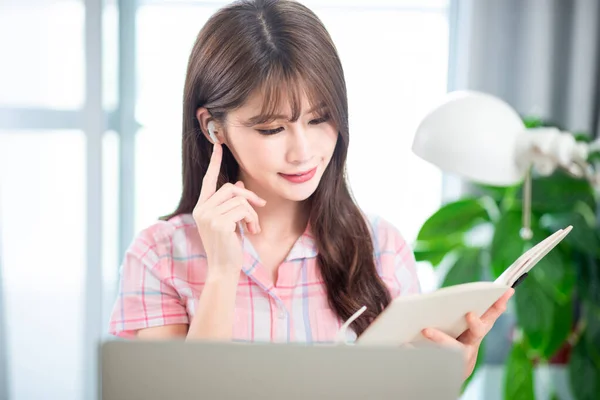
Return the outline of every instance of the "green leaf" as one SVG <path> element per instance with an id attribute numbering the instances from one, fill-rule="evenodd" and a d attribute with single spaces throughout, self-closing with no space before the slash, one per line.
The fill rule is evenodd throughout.
<path id="1" fill-rule="evenodd" d="M 544 345 L 542 352 L 544 359 L 548 360 L 558 352 L 566 342 L 573 328 L 574 312 L 574 305 L 572 299 L 563 303 L 554 303 L 554 307 L 552 313 L 552 317 L 553 321 Z"/>
<path id="2" fill-rule="evenodd" d="M 600 238 L 595 230 L 595 221 L 592 222 L 594 225 L 590 225 L 590 221 L 581 212 L 572 211 L 553 214 L 547 214 L 542 217 L 540 221 L 540 225 L 552 231 L 564 228 L 572 224 L 573 230 L 565 237 L 564 241 L 580 252 L 600 257 Z M 596 216 L 592 214 L 592 219 Z"/>
<path id="3" fill-rule="evenodd" d="M 571 389 L 574 395 L 577 400 L 597 400 L 600 392 L 600 366 L 596 364 L 590 354 L 591 349 L 587 340 L 579 340 L 577 344 L 573 347 L 569 362 L 568 368 L 571 385 Z"/>
<path id="4" fill-rule="evenodd" d="M 556 128 L 561 131 L 567 130 L 560 124 L 556 121 L 539 117 L 531 116 L 526 116 L 522 118 L 524 123 L 527 128 L 549 127 Z"/>
<path id="5" fill-rule="evenodd" d="M 454 251 L 459 250 L 464 247 L 462 234 L 456 234 L 452 235 L 449 235 L 445 237 L 428 240 L 417 240 L 414 245 L 413 252 L 417 261 L 422 262 L 430 262 L 434 267 L 440 264 L 445 257 L 450 253 Z"/>
<path id="6" fill-rule="evenodd" d="M 482 263 L 481 259 L 482 249 L 478 248 L 467 248 L 460 253 L 455 261 L 446 274 L 441 286 L 444 287 L 456 285 L 469 282 L 480 281 L 482 274 Z"/>
<path id="7" fill-rule="evenodd" d="M 413 252 L 415 256 L 415 260 L 418 262 L 428 262 L 434 267 L 438 266 L 441 263 L 448 253 L 446 250 L 439 251 L 431 250 L 425 250 L 423 249 L 419 250 L 415 249 Z"/>
<path id="8" fill-rule="evenodd" d="M 525 331 L 531 341 L 541 332 L 543 339 L 538 349 L 542 358 L 549 359 L 560 349 L 567 339 L 573 327 L 574 310 L 573 295 L 575 284 L 575 271 L 572 260 L 566 258 L 558 246 L 552 250 L 530 271 L 530 275 L 524 280 L 528 285 L 519 286 L 515 294 L 524 290 L 529 286 L 534 286 L 533 292 L 538 298 L 533 300 L 538 307 L 520 303 L 521 311 L 519 322 L 523 319 L 533 322 L 531 318 L 541 317 L 539 321 L 545 321 L 546 325 L 542 325 L 534 330 Z M 537 243 L 545 238 L 546 234 L 536 230 L 534 238 Z M 524 299 L 518 299 L 518 303 Z M 543 291 L 544 295 L 538 292 Z"/>
<path id="9" fill-rule="evenodd" d="M 548 360 L 558 351 L 565 342 L 573 328 L 574 310 L 573 298 L 574 274 L 559 251 L 551 252 L 530 271 L 530 274 L 515 291 L 515 304 L 517 320 L 529 342 L 532 350 L 544 359 Z"/>
<path id="10" fill-rule="evenodd" d="M 509 400 L 535 400 L 533 368 L 532 362 L 528 359 L 526 350 L 523 343 L 515 343 L 508 357 L 504 380 L 504 399 Z"/>
<path id="11" fill-rule="evenodd" d="M 495 229 L 491 244 L 490 253 L 492 261 L 492 268 L 495 279 L 502 274 L 506 268 L 513 264 L 515 260 L 523 254 L 527 243 L 521 238 L 519 233 L 522 226 L 522 220 L 521 213 L 515 209 L 504 213 L 495 225 Z"/>
<path id="12" fill-rule="evenodd" d="M 541 229 L 534 215 L 531 220 L 531 227 L 534 234 L 532 240 L 525 240 L 521 238 L 519 233 L 522 226 L 522 219 L 521 212 L 517 210 L 512 210 L 505 213 L 496 224 L 490 252 L 494 277 L 498 277 L 526 251 L 549 236 L 549 232 Z M 538 263 L 530 272 L 531 275 L 536 276 L 538 281 L 547 292 L 551 298 L 557 298 L 557 302 L 563 302 L 570 298 L 574 286 L 575 276 L 573 265 L 565 256 L 561 247 L 557 246 L 544 257 Z"/>
<path id="13" fill-rule="evenodd" d="M 559 170 L 552 175 L 545 177 L 536 177 L 532 182 L 532 208 L 534 212 L 544 213 L 545 212 L 562 212 L 573 209 L 578 202 L 582 202 L 594 209 L 595 207 L 595 196 L 594 191 L 591 185 L 587 180 L 575 178 L 560 170 Z M 517 194 L 517 198 L 522 200 L 522 187 Z"/>
<path id="14" fill-rule="evenodd" d="M 597 306 L 588 302 L 584 302 L 584 317 L 587 325 L 583 336 L 584 340 L 587 340 L 588 349 L 590 349 L 590 356 L 594 358 L 595 365 L 600 366 L 600 307 Z"/>
<path id="15" fill-rule="evenodd" d="M 557 393 L 554 390 L 551 395 L 550 400 L 561 400 Z"/>
<path id="16" fill-rule="evenodd" d="M 593 163 L 600 162 L 600 151 L 596 151 L 598 150 L 591 152 L 588 155 L 587 161 L 590 163 Z"/>
<path id="17" fill-rule="evenodd" d="M 515 307 L 518 325 L 522 328 L 531 348 L 536 354 L 541 355 L 544 351 L 544 347 L 553 328 L 554 316 L 553 311 L 554 303 L 543 288 L 534 277 L 529 276 L 518 286 L 514 293 Z"/>
<path id="18" fill-rule="evenodd" d="M 572 299 L 573 292 L 576 278 L 574 264 L 571 258 L 566 256 L 562 247 L 558 245 L 542 258 L 530 271 L 530 275 L 536 278 L 537 282 L 542 286 L 549 296 L 559 303 L 564 303 Z M 535 229 L 532 241 L 528 244 L 528 248 L 542 241 L 548 236 L 547 232 Z"/>
<path id="19" fill-rule="evenodd" d="M 501 202 L 505 197 L 513 194 L 516 188 L 515 186 L 496 186 L 484 184 L 474 183 L 473 185 L 476 190 L 480 193 L 491 198 L 497 202 Z"/>
<path id="20" fill-rule="evenodd" d="M 537 117 L 530 116 L 530 117 L 522 117 L 525 127 L 529 129 L 534 128 L 545 126 L 546 126 L 546 124 L 541 118 Z"/>
<path id="21" fill-rule="evenodd" d="M 578 292 L 581 297 L 598 307 L 600 307 L 600 266 L 598 263 L 598 259 L 587 254 L 576 252 L 573 255 L 573 261 L 577 270 L 577 278 L 576 283 Z"/>
<path id="22" fill-rule="evenodd" d="M 430 240 L 443 237 L 449 235 L 465 232 L 480 222 L 490 221 L 490 217 L 486 208 L 486 200 L 473 198 L 463 199 L 454 202 L 445 204 L 428 219 L 422 226 L 418 235 L 417 240 Z"/>
<path id="23" fill-rule="evenodd" d="M 592 142 L 594 138 L 589 135 L 588 133 L 584 132 L 572 132 L 573 136 L 576 141 L 579 142 L 591 143 Z"/>

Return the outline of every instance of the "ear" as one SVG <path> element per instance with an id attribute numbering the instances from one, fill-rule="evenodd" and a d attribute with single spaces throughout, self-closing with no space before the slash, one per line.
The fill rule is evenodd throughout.
<path id="1" fill-rule="evenodd" d="M 200 128 L 205 137 L 212 143 L 223 143 L 223 137 L 220 126 L 212 117 L 206 108 L 201 107 L 197 109 L 196 116 L 199 123 Z"/>

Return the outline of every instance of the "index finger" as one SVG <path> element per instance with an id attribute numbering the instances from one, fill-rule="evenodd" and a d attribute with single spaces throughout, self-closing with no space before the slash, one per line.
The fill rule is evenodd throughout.
<path id="1" fill-rule="evenodd" d="M 512 296 L 514 294 L 515 290 L 511 288 L 499 299 L 482 315 L 481 319 L 484 323 L 488 324 L 492 324 L 499 318 L 501 314 L 503 314 L 506 308 L 508 302 Z"/>
<path id="2" fill-rule="evenodd" d="M 432 328 L 427 328 L 422 330 L 422 335 L 426 338 L 438 344 L 447 346 L 451 347 L 455 347 L 459 348 L 462 347 L 462 343 L 461 343 L 444 332 L 438 329 Z"/>
<path id="3" fill-rule="evenodd" d="M 199 202 L 204 202 L 209 198 L 215 193 L 222 160 L 222 148 L 219 143 L 215 143 L 213 147 L 213 151 L 211 157 L 206 173 L 203 179 Z"/>

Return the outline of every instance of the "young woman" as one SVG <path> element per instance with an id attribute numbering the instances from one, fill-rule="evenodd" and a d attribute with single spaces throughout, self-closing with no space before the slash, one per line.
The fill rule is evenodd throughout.
<path id="1" fill-rule="evenodd" d="M 353 200 L 345 178 L 345 166 L 349 140 L 347 94 L 341 63 L 331 38 L 319 19 L 307 8 L 292 1 L 250 0 L 233 4 L 218 11 L 201 30 L 189 58 L 183 101 L 183 193 L 176 211 L 138 234 L 127 253 L 122 266 L 120 292 L 109 324 L 112 335 L 154 339 L 175 338 L 248 341 L 271 341 L 332 342 L 342 323 L 365 305 L 367 310 L 350 325 L 350 341 L 360 335 L 393 298 L 420 291 L 412 252 L 397 229 L 380 217 L 364 215 Z M 468 315 L 469 330 L 457 340 L 432 329 L 424 333 L 437 343 L 463 347 L 469 360 L 465 377 L 471 373 L 479 344 L 506 306 L 511 291 L 480 319 Z"/>

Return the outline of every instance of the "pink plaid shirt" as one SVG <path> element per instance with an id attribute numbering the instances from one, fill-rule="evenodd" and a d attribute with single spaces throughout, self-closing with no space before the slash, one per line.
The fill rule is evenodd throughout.
<path id="1" fill-rule="evenodd" d="M 110 320 L 109 333 L 130 339 L 136 330 L 170 324 L 189 324 L 194 315 L 197 300 L 203 288 L 207 271 L 207 259 L 192 215 L 185 214 L 166 221 L 160 221 L 141 232 L 127 251 L 121 270 L 120 289 Z M 257 341 L 323 343 L 332 342 L 343 322 L 335 314 L 328 304 L 324 283 L 319 276 L 316 262 L 317 249 L 308 229 L 297 241 L 279 268 L 277 281 L 274 285 L 249 241 L 244 241 L 244 261 L 237 291 L 233 337 L 234 341 L 250 342 Z M 389 222 L 377 217 L 369 217 L 372 229 L 377 270 L 393 297 L 421 291 L 412 251 L 399 232 Z M 346 340 L 356 340 L 356 335 L 349 328 Z"/>

